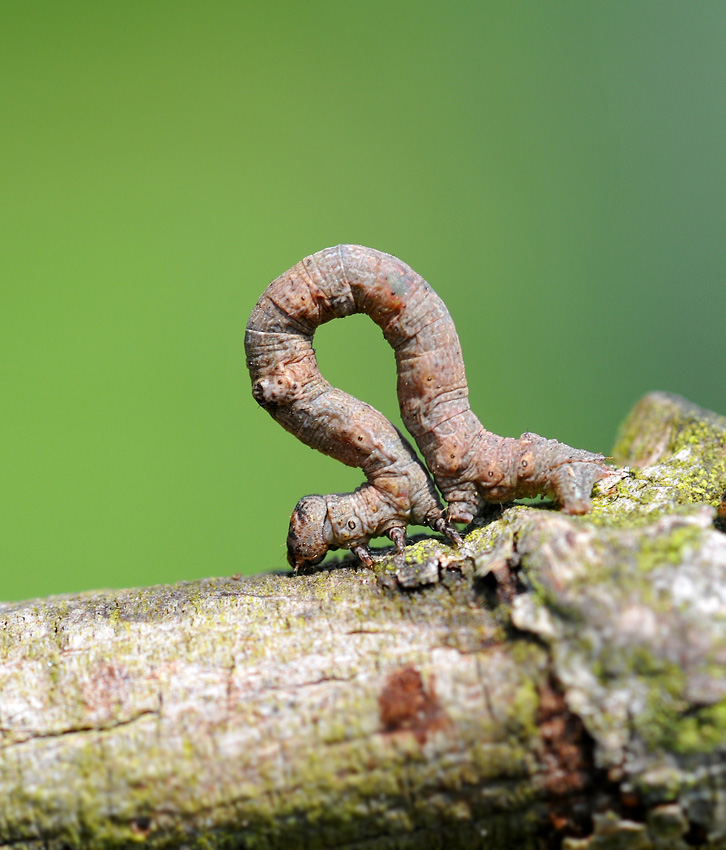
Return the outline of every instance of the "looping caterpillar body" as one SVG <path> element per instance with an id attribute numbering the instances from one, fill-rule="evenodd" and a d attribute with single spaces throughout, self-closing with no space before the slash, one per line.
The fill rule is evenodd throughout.
<path id="1" fill-rule="evenodd" d="M 371 537 L 387 534 L 401 550 L 407 524 L 428 524 L 457 541 L 459 535 L 448 522 L 469 522 L 489 502 L 500 502 L 551 492 L 567 513 L 579 514 L 589 512 L 592 484 L 609 472 L 602 455 L 579 450 L 528 432 L 518 439 L 501 437 L 485 430 L 470 408 L 463 359 L 454 323 L 444 303 L 425 280 L 402 261 L 390 255 L 357 245 L 340 245 L 308 256 L 269 285 L 250 315 L 244 342 L 255 400 L 284 427 L 308 445 L 363 471 L 368 481 L 353 493 L 304 497 L 293 511 L 288 538 L 288 559 L 295 568 L 319 561 L 330 547 L 349 547 L 369 563 L 366 546 Z M 331 386 L 320 374 L 311 341 L 318 325 L 356 313 L 367 313 L 380 328 L 396 354 L 398 398 L 403 421 L 414 438 L 448 506 L 444 517 L 432 480 L 409 444 L 385 417 L 374 408 Z"/>

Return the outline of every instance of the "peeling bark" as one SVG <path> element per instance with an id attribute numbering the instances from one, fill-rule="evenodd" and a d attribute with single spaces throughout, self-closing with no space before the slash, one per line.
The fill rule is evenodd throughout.
<path id="1" fill-rule="evenodd" d="M 407 548 L 405 557 L 384 553 L 370 570 L 342 560 L 307 575 L 274 574 L 0 604 L 0 847 L 61 849 L 69 847 L 322 848 L 653 848 L 726 847 L 726 535 L 720 530 L 726 489 L 726 421 L 671 395 L 653 394 L 640 401 L 623 427 L 614 455 L 621 467 L 597 486 L 591 516 L 565 516 L 543 504 L 502 507 L 470 529 L 460 549 L 430 538 Z"/>

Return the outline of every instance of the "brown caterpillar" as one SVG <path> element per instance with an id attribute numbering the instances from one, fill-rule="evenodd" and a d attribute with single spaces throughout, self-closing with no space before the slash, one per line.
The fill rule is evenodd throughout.
<path id="1" fill-rule="evenodd" d="M 486 431 L 470 408 L 463 359 L 455 326 L 442 300 L 422 277 L 396 257 L 362 246 L 342 245 L 308 256 L 269 285 L 252 312 L 246 329 L 245 346 L 255 399 L 285 428 L 309 445 L 352 466 L 361 466 L 369 482 L 350 494 L 304 497 L 293 512 L 288 539 L 288 559 L 295 568 L 320 560 L 329 547 L 353 548 L 363 561 L 371 561 L 365 547 L 371 537 L 387 533 L 401 550 L 405 527 L 411 523 L 429 524 L 457 541 L 458 533 L 446 522 L 469 522 L 485 504 L 552 492 L 567 513 L 580 514 L 589 511 L 592 485 L 608 473 L 604 457 L 526 432 L 518 439 L 501 437 Z M 368 313 L 395 351 L 398 376 L 398 397 L 403 421 L 417 443 L 448 506 L 445 520 L 432 482 L 408 443 L 380 412 L 330 385 L 320 374 L 311 341 L 318 325 L 356 313 Z"/>

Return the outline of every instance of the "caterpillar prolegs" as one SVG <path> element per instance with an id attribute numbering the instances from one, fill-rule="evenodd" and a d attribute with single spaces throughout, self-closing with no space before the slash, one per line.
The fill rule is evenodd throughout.
<path id="1" fill-rule="evenodd" d="M 310 255 L 268 285 L 249 318 L 244 344 L 255 400 L 285 428 L 312 447 L 364 472 L 368 481 L 353 493 L 303 497 L 292 514 L 288 539 L 288 559 L 295 569 L 320 561 L 329 548 L 349 548 L 370 563 L 367 545 L 372 537 L 387 534 L 401 550 L 407 524 L 426 524 L 459 541 L 451 522 L 469 522 L 486 504 L 551 492 L 568 514 L 588 513 L 593 483 L 608 473 L 604 457 L 526 432 L 518 439 L 501 437 L 485 430 L 470 408 L 462 353 L 454 324 L 444 303 L 425 280 L 402 261 L 390 255 L 357 245 L 340 245 Z M 414 438 L 448 506 L 444 515 L 432 481 L 410 445 L 385 417 L 374 408 L 331 386 L 320 374 L 311 341 L 318 325 L 356 313 L 367 313 L 380 328 L 396 354 L 398 398 L 403 422 Z"/>

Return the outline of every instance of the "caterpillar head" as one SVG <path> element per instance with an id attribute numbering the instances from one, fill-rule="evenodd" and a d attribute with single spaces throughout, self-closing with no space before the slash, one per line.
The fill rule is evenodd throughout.
<path id="1" fill-rule="evenodd" d="M 290 564 L 296 572 L 302 567 L 315 565 L 321 561 L 334 543 L 333 529 L 328 516 L 328 510 L 325 498 L 319 495 L 310 495 L 302 498 L 295 507 L 291 517 L 287 539 L 287 557 Z"/>

